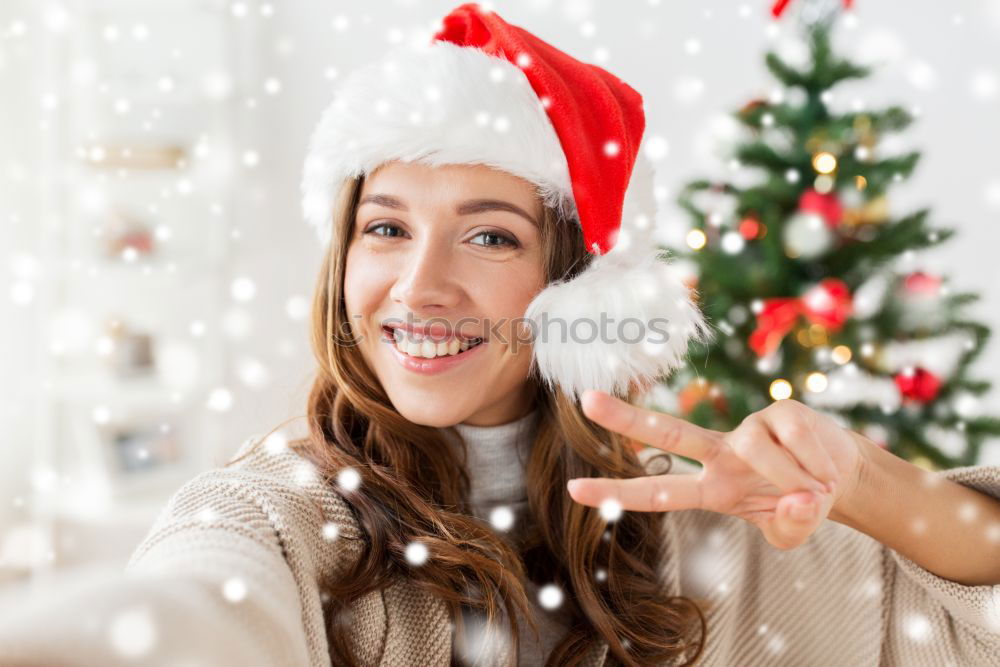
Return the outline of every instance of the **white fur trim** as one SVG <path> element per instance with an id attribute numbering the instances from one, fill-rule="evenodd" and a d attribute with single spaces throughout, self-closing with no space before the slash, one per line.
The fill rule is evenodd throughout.
<path id="1" fill-rule="evenodd" d="M 551 283 L 529 303 L 525 317 L 533 322 L 535 366 L 541 378 L 550 388 L 558 384 L 565 393 L 576 398 L 586 389 L 595 389 L 624 396 L 633 382 L 643 385 L 656 382 L 683 363 L 690 340 L 708 341 L 712 334 L 700 311 L 692 302 L 690 291 L 654 241 L 656 206 L 653 188 L 653 169 L 641 145 L 624 199 L 622 222 L 611 252 L 593 259 L 589 267 L 571 281 Z M 590 341 L 591 332 L 603 327 L 607 333 Z M 561 325 L 551 324 L 559 320 L 566 322 L 567 333 L 563 337 Z M 575 339 L 571 326 L 578 321 Z M 631 318 L 640 324 L 623 324 Z M 623 326 L 621 338 L 617 327 Z"/>
<path id="2" fill-rule="evenodd" d="M 567 394 L 575 398 L 588 388 L 625 396 L 632 381 L 641 385 L 662 380 L 664 375 L 683 363 L 690 340 L 708 340 L 710 333 L 702 315 L 692 302 L 687 288 L 657 251 L 653 250 L 637 260 L 612 253 L 595 258 L 589 267 L 571 281 L 550 284 L 532 300 L 524 316 L 533 322 L 533 354 L 540 377 L 550 388 L 557 385 Z M 593 337 L 603 327 L 604 334 Z"/>
<path id="3" fill-rule="evenodd" d="M 576 217 L 568 164 L 555 128 L 521 68 L 476 48 L 440 41 L 426 46 L 406 45 L 395 49 L 380 60 L 351 72 L 322 116 L 311 137 L 301 185 L 303 213 L 308 223 L 314 227 L 324 248 L 331 242 L 332 210 L 337 191 L 344 179 L 372 172 L 382 163 L 395 160 L 433 165 L 456 164 L 484 164 L 512 173 L 537 185 L 544 203 L 571 219 Z"/>

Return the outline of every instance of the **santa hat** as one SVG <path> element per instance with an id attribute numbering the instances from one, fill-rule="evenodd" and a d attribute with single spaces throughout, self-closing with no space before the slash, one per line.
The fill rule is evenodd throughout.
<path id="1" fill-rule="evenodd" d="M 575 397 L 588 388 L 624 395 L 632 385 L 649 386 L 682 362 L 690 339 L 707 337 L 707 328 L 687 289 L 653 240 L 656 208 L 653 193 L 653 170 L 642 151 L 641 139 L 645 125 L 642 97 L 633 88 L 599 66 L 583 63 L 474 3 L 465 3 L 448 14 L 430 44 L 398 47 L 376 61 L 349 74 L 311 136 L 302 182 L 302 210 L 326 247 L 332 236 L 331 210 L 341 181 L 372 172 L 387 160 L 431 164 L 483 164 L 514 174 L 536 185 L 544 203 L 581 227 L 586 250 L 596 257 L 575 279 L 550 283 L 531 301 L 524 316 L 533 323 L 533 358 L 541 379 Z"/>

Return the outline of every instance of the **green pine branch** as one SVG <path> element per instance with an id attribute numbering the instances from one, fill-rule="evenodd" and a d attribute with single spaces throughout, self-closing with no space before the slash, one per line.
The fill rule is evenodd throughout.
<path id="1" fill-rule="evenodd" d="M 829 254 L 824 261 L 825 269 L 834 275 L 854 273 L 869 274 L 900 254 L 909 250 L 923 249 L 943 243 L 953 236 L 955 230 L 947 229 L 928 229 L 926 221 L 931 209 L 923 208 L 895 222 L 885 222 L 880 225 L 877 235 L 869 241 L 847 243 Z M 861 282 L 855 279 L 850 282 Z"/>

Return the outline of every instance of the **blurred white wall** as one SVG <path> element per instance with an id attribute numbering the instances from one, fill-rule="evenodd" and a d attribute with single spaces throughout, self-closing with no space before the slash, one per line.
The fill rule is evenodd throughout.
<path id="1" fill-rule="evenodd" d="M 405 0 L 358 3 L 291 0 L 268 3 L 251 0 L 219 4 L 230 23 L 234 78 L 241 83 L 231 100 L 234 168 L 226 221 L 238 233 L 230 237 L 229 258 L 219 281 L 229 301 L 223 312 L 207 314 L 204 325 L 224 328 L 233 311 L 250 323 L 243 336 L 225 336 L 222 385 L 232 393 L 232 407 L 208 412 L 218 429 L 219 441 L 189 443 L 212 453 L 205 461 L 219 460 L 252 434 L 266 432 L 286 418 L 302 414 L 313 366 L 301 304 L 310 296 L 320 254 L 314 237 L 299 215 L 299 178 L 306 142 L 338 79 L 396 42 L 430 30 L 457 2 Z M 922 3 L 918 12 L 897 3 L 857 0 L 854 20 L 837 35 L 843 53 L 884 64 L 871 79 L 835 89 L 835 101 L 845 109 L 857 99 L 870 106 L 897 104 L 919 109 L 921 119 L 893 145 L 925 152 L 915 176 L 890 193 L 895 213 L 931 205 L 936 221 L 959 229 L 958 238 L 918 259 L 927 270 L 950 275 L 956 288 L 982 291 L 984 299 L 970 311 L 994 327 L 1000 326 L 1000 264 L 994 255 L 1000 241 L 1000 133 L 996 126 L 1000 102 L 1000 0 Z M 768 2 L 732 0 L 601 2 L 594 0 L 512 0 L 492 4 L 507 21 L 524 27 L 578 58 L 604 66 L 639 90 L 646 100 L 647 134 L 659 136 L 667 150 L 658 165 L 664 238 L 681 240 L 687 220 L 673 206 L 673 194 L 688 178 L 725 174 L 726 124 L 719 119 L 754 97 L 767 97 L 775 84 L 763 66 L 763 53 L 769 46 L 795 58 L 795 43 L 769 18 Z M 25 516 L 33 483 L 32 452 L 45 425 L 37 401 L 44 397 L 44 361 L 51 324 L 40 315 L 39 277 L 54 268 L 35 261 L 44 255 L 45 199 L 52 192 L 42 154 L 58 129 L 49 119 L 58 117 L 58 101 L 48 97 L 54 81 L 68 75 L 51 56 L 53 42 L 73 34 L 75 12 L 84 2 L 5 0 L 0 5 L 0 378 L 0 535 Z M 151 9 L 144 21 L 148 49 L 177 49 L 181 58 L 198 59 L 199 43 L 158 41 L 158 14 Z M 994 343 L 976 366 L 980 375 L 1000 382 L 1000 343 Z M 233 299 L 229 286 L 247 277 L 256 289 L 250 300 Z M 144 2 L 101 2 L 141 12 Z M 120 25 L 122 42 L 133 39 L 133 22 Z M 123 114 L 120 123 L 140 123 L 144 116 Z M 993 411 L 1000 410 L 1000 391 L 988 398 Z M 249 151 L 259 156 L 255 165 L 242 159 Z"/>

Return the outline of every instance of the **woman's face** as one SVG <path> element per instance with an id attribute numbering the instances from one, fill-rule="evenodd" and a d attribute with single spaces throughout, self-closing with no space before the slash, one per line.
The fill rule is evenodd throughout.
<path id="1" fill-rule="evenodd" d="M 388 162 L 366 177 L 349 242 L 344 287 L 347 314 L 363 355 L 398 412 L 413 423 L 442 427 L 458 424 L 494 425 L 516 420 L 529 410 L 527 377 L 531 362 L 531 349 L 524 329 L 518 325 L 530 301 L 545 285 L 539 227 L 543 208 L 532 184 L 516 176 L 481 165 L 450 165 L 434 167 L 417 163 Z"/>

